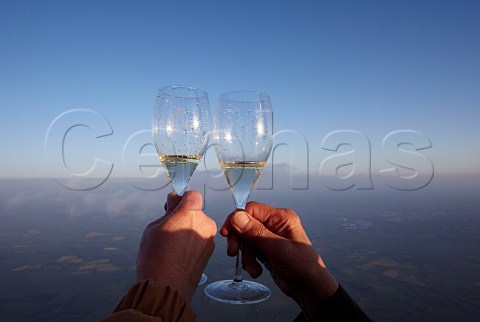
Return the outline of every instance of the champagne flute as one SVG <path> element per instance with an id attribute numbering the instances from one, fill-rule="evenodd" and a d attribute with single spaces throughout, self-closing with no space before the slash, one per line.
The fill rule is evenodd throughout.
<path id="1" fill-rule="evenodd" d="M 268 158 L 272 147 L 272 129 L 273 117 L 270 97 L 264 93 L 253 91 L 233 91 L 222 94 L 218 102 L 214 122 L 214 143 L 218 159 L 231 190 L 237 210 L 244 210 L 250 193 Z M 236 268 L 233 280 L 218 281 L 210 284 L 205 288 L 206 295 L 213 299 L 224 303 L 235 304 L 253 304 L 261 302 L 269 298 L 271 293 L 269 288 L 259 283 L 242 280 L 241 253 L 240 249 L 236 259 Z"/>
<path id="2" fill-rule="evenodd" d="M 160 159 L 167 171 L 173 189 L 180 197 L 184 194 L 190 179 L 205 152 L 209 140 L 208 133 L 210 129 L 210 116 L 208 95 L 205 91 L 189 86 L 164 86 L 158 90 L 155 102 L 152 126 L 152 134 L 155 146 Z M 206 283 L 207 277 L 203 273 L 199 285 Z"/>

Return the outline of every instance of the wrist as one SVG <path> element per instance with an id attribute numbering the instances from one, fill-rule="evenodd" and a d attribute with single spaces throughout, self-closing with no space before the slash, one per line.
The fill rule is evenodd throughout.
<path id="1" fill-rule="evenodd" d="M 302 310 L 308 321 L 312 321 L 320 304 L 335 294 L 339 286 L 337 282 L 324 265 L 320 258 L 319 260 L 319 264 L 312 272 L 307 279 L 306 283 L 304 284 L 306 287 L 297 291 L 292 297 Z"/>

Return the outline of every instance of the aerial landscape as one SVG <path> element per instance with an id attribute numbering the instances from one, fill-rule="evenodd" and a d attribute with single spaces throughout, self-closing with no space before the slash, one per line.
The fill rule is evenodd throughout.
<path id="1" fill-rule="evenodd" d="M 300 216 L 314 245 L 336 277 L 373 319 L 381 321 L 411 321 L 424 320 L 447 321 L 476 321 L 480 315 L 480 281 L 478 274 L 480 247 L 478 231 L 480 227 L 480 204 L 473 194 L 464 193 L 464 199 L 450 198 L 444 193 L 433 188 L 411 193 L 386 191 L 361 193 L 332 192 L 317 186 L 317 190 L 291 191 L 288 201 Z M 108 315 L 126 291 L 135 282 L 135 262 L 139 239 L 145 225 L 156 218 L 159 211 L 154 204 L 142 214 L 137 210 L 143 206 L 140 200 L 126 204 L 122 212 L 115 213 L 99 212 L 101 198 L 108 198 L 111 187 L 134 194 L 136 190 L 125 180 L 118 180 L 97 191 L 97 201 L 92 201 L 83 213 L 75 213 L 74 208 L 85 203 L 84 198 L 63 188 L 53 181 L 14 182 L 2 181 L 0 270 L 2 278 L 0 304 L 3 321 L 69 321 L 98 320 Z M 250 306 L 231 306 L 214 302 L 205 296 L 200 285 L 192 304 L 197 313 L 199 321 L 232 321 L 291 321 L 299 312 L 296 304 L 280 292 L 265 272 L 259 279 L 273 289 L 272 298 L 266 302 Z M 232 258 L 226 257 L 226 241 L 219 235 L 216 239 L 216 249 L 206 269 L 209 279 L 216 280 L 233 275 Z M 221 225 L 227 209 L 231 209 L 232 199 L 227 193 L 217 192 L 217 197 L 207 200 L 205 210 Z M 273 199 L 270 195 L 282 196 L 288 189 L 275 189 L 271 191 L 254 191 L 256 201 L 264 199 L 272 203 L 281 203 L 285 198 Z M 33 196 L 40 186 L 49 187 L 51 200 L 58 198 L 57 202 L 49 205 Z M 40 206 L 13 204 L 17 193 L 28 195 Z M 145 200 L 156 196 L 158 205 L 166 191 L 148 192 Z M 325 195 L 318 197 L 318 190 Z M 301 201 L 294 207 L 297 198 Z"/>

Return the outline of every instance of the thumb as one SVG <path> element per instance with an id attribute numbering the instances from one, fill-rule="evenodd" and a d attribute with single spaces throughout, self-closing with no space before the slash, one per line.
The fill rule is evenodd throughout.
<path id="1" fill-rule="evenodd" d="M 185 192 L 183 196 L 177 205 L 173 214 L 176 213 L 182 214 L 183 213 L 187 213 L 190 211 L 195 211 L 202 210 L 202 197 L 201 195 L 198 191 L 192 190 Z"/>
<path id="2" fill-rule="evenodd" d="M 240 211 L 234 214 L 231 220 L 231 223 L 233 227 L 241 237 L 243 240 L 252 242 L 257 246 L 262 249 L 268 248 L 275 241 L 273 240 L 283 239 L 283 237 L 277 235 L 272 232 L 266 228 L 263 224 L 253 217 L 246 212 Z"/>

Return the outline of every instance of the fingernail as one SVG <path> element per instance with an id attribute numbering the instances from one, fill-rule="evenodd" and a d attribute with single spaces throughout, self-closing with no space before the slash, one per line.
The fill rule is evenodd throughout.
<path id="1" fill-rule="evenodd" d="M 244 229 L 250 220 L 249 215 L 244 212 L 239 212 L 235 214 L 233 218 L 233 224 L 239 228 L 240 229 Z"/>

